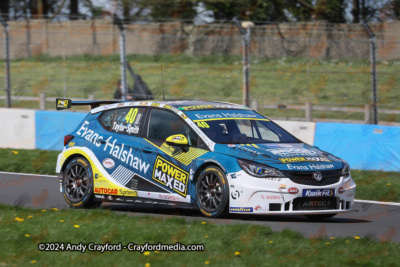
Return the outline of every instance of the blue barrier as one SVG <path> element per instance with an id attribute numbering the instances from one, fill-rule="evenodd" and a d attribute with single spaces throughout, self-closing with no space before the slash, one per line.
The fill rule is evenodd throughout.
<path id="1" fill-rule="evenodd" d="M 322 149 L 348 161 L 352 169 L 363 170 L 376 170 L 400 172 L 400 127 L 356 124 L 334 123 L 326 123 L 318 122 L 316 124 L 314 145 Z M 63 150 L 63 137 L 72 132 L 85 117 L 88 113 L 82 113 L 61 111 L 35 111 L 35 118 L 36 140 L 36 148 L 46 150 Z"/>
<path id="2" fill-rule="evenodd" d="M 63 148 L 64 136 L 72 132 L 85 117 L 86 117 L 87 113 L 51 111 L 35 111 L 35 123 L 36 149 L 51 150 L 62 150 Z"/>
<path id="3" fill-rule="evenodd" d="M 400 127 L 390 126 L 367 125 L 357 124 L 333 123 L 318 123 L 316 125 L 315 140 L 314 145 L 343 159 L 349 162 L 351 168 L 359 170 L 376 170 L 400 172 Z"/>

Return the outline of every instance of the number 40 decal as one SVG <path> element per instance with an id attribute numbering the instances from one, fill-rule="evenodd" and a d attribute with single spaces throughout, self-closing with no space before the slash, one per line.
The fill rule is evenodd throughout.
<path id="1" fill-rule="evenodd" d="M 197 121 L 197 126 L 201 128 L 209 128 L 209 125 L 205 122 L 200 122 L 202 121 L 198 122 Z"/>
<path id="2" fill-rule="evenodd" d="M 132 107 L 128 113 L 125 118 L 126 122 L 127 123 L 133 124 L 132 123 L 134 122 L 138 112 L 138 110 L 136 107 L 134 110 Z"/>

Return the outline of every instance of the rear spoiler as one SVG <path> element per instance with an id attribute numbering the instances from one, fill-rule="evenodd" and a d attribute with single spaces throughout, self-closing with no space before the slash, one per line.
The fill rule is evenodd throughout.
<path id="1" fill-rule="evenodd" d="M 103 104 L 111 104 L 125 102 L 130 102 L 128 101 L 109 100 L 103 101 L 73 101 L 70 99 L 60 98 L 56 98 L 56 109 L 59 110 L 70 109 L 72 105 L 73 106 L 81 106 L 90 105 L 91 109 L 98 107 Z"/>

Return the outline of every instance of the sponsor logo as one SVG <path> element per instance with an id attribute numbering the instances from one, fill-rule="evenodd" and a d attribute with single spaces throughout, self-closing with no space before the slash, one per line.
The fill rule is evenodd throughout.
<path id="1" fill-rule="evenodd" d="M 298 188 L 292 188 L 288 189 L 288 192 L 291 194 L 296 194 L 300 191 L 299 190 Z"/>
<path id="2" fill-rule="evenodd" d="M 127 190 L 119 189 L 119 195 L 126 196 L 132 196 L 136 197 L 138 195 L 136 191 Z"/>
<path id="3" fill-rule="evenodd" d="M 279 158 L 279 160 L 283 163 L 303 162 L 309 161 L 324 162 L 330 162 L 332 161 L 325 157 L 291 157 L 289 158 L 287 157 L 283 158 Z"/>
<path id="4" fill-rule="evenodd" d="M 147 105 L 149 103 L 147 102 L 140 102 L 140 105 Z"/>
<path id="5" fill-rule="evenodd" d="M 287 168 L 290 170 L 315 170 L 320 169 L 318 170 L 325 169 L 333 169 L 334 167 L 334 165 L 332 164 L 326 164 L 328 165 L 320 164 L 312 164 L 304 165 L 299 165 L 287 164 Z"/>
<path id="6" fill-rule="evenodd" d="M 163 200 L 175 201 L 179 201 L 181 199 L 177 196 L 166 194 L 159 194 L 159 198 Z"/>
<path id="7" fill-rule="evenodd" d="M 286 185 L 284 184 L 280 184 L 280 187 L 279 185 L 278 190 L 281 190 L 286 189 Z"/>
<path id="8" fill-rule="evenodd" d="M 251 149 L 250 149 L 247 147 L 239 145 L 237 145 L 236 148 L 256 155 L 261 155 L 261 153 L 255 150 Z"/>
<path id="9" fill-rule="evenodd" d="M 267 149 L 267 151 L 273 154 L 278 155 L 282 157 L 286 157 L 305 156 L 315 156 L 319 155 L 315 152 L 314 151 L 301 148 L 287 148 L 285 149 Z"/>
<path id="10" fill-rule="evenodd" d="M 279 195 L 261 195 L 261 199 L 272 200 L 280 200 L 281 198 L 281 196 Z"/>
<path id="11" fill-rule="evenodd" d="M 105 194 L 118 195 L 118 191 L 117 189 L 105 188 L 95 187 L 94 193 L 101 194 Z"/>
<path id="12" fill-rule="evenodd" d="M 162 107 L 172 110 L 172 107 L 168 105 L 165 105 Z"/>
<path id="13" fill-rule="evenodd" d="M 114 168 L 115 164 L 114 160 L 110 159 L 111 158 L 107 158 L 103 160 L 103 166 L 108 169 Z"/>
<path id="14" fill-rule="evenodd" d="M 263 117 L 256 117 L 258 116 L 254 114 L 236 113 L 221 113 L 219 114 L 194 114 L 193 116 L 197 118 L 197 120 L 195 120 L 195 122 L 199 120 L 222 119 L 220 120 L 223 120 L 224 118 L 239 119 L 245 118 L 249 119 L 253 118 L 254 119 L 258 119 L 269 121 L 269 120 Z"/>
<path id="15" fill-rule="evenodd" d="M 240 194 L 238 190 L 234 190 L 236 191 L 232 191 L 231 194 L 232 199 L 236 200 L 236 199 L 240 198 Z"/>
<path id="16" fill-rule="evenodd" d="M 180 110 L 184 110 L 188 111 L 189 110 L 204 109 L 214 108 L 214 106 L 212 105 L 198 105 L 194 106 L 185 106 L 177 108 Z"/>
<path id="17" fill-rule="evenodd" d="M 327 197 L 334 196 L 335 194 L 335 190 L 333 189 L 304 189 L 303 192 L 303 197 Z"/>
<path id="18" fill-rule="evenodd" d="M 75 146 L 75 142 L 70 142 L 68 145 L 68 147 L 72 147 Z"/>
<path id="19" fill-rule="evenodd" d="M 303 207 L 327 207 L 331 205 L 331 201 L 307 201 L 302 204 Z"/>
<path id="20" fill-rule="evenodd" d="M 236 147 L 236 145 L 230 144 L 226 145 L 229 147 Z"/>
<path id="21" fill-rule="evenodd" d="M 315 172 L 312 174 L 314 179 L 319 182 L 320 181 L 322 180 L 322 174 L 319 172 Z"/>
<path id="22" fill-rule="evenodd" d="M 330 169 L 334 168 L 334 165 L 332 164 L 326 164 L 328 165 L 320 164 L 310 164 L 307 166 L 309 166 L 311 170 L 326 169 Z"/>
<path id="23" fill-rule="evenodd" d="M 286 144 L 267 144 L 267 147 L 276 148 L 290 148 L 294 146 L 287 144 Z"/>
<path id="24" fill-rule="evenodd" d="M 140 159 L 132 154 L 132 148 L 129 149 L 129 151 L 124 149 L 125 145 L 123 142 L 121 147 L 117 145 L 116 146 L 117 139 L 116 139 L 112 142 L 110 141 L 112 137 L 109 137 L 106 141 L 106 143 L 103 150 L 106 151 L 109 146 L 110 148 L 109 154 L 113 156 L 115 158 L 127 164 L 133 168 L 145 174 L 146 174 L 148 169 L 150 165 L 141 159 Z"/>
<path id="25" fill-rule="evenodd" d="M 344 193 L 345 189 L 342 187 L 341 186 L 338 190 L 339 194 L 340 194 Z"/>
<path id="26" fill-rule="evenodd" d="M 185 114 L 183 112 L 180 116 L 184 119 L 187 119 L 189 117 Z"/>
<path id="27" fill-rule="evenodd" d="M 184 197 L 186 197 L 187 193 L 187 187 L 188 183 L 189 173 L 183 170 L 177 166 L 169 162 L 162 157 L 158 156 L 156 159 L 154 167 L 153 172 L 152 178 L 158 182 L 174 191 Z"/>
<path id="28" fill-rule="evenodd" d="M 88 165 L 84 160 L 80 159 L 78 159 L 77 162 L 79 162 L 83 164 L 83 165 L 87 167 Z"/>
<path id="29" fill-rule="evenodd" d="M 160 103 L 152 103 L 151 106 L 156 106 L 156 107 L 160 106 Z"/>
<path id="30" fill-rule="evenodd" d="M 120 106 L 124 106 L 126 104 L 124 103 L 118 103 L 117 106 L 119 107 Z"/>
<path id="31" fill-rule="evenodd" d="M 230 210 L 231 213 L 235 213 L 248 212 L 253 212 L 253 208 L 251 207 L 231 207 Z"/>
<path id="32" fill-rule="evenodd" d="M 62 108 L 67 108 L 68 106 L 69 100 L 58 100 L 57 107 Z"/>
<path id="33" fill-rule="evenodd" d="M 257 205 L 258 206 L 254 207 L 254 210 L 258 210 L 261 209 L 261 206 Z"/>
<path id="34" fill-rule="evenodd" d="M 186 137 L 177 135 L 175 136 L 170 140 L 175 141 L 182 141 L 180 140 L 184 141 L 186 139 L 184 138 Z"/>

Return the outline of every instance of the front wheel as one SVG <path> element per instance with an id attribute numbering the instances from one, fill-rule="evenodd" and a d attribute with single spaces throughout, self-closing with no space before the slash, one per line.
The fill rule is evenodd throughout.
<path id="1" fill-rule="evenodd" d="M 90 164 L 86 159 L 81 157 L 77 157 L 70 162 L 66 168 L 64 175 L 63 181 L 62 185 L 64 198 L 71 207 L 75 207 L 92 208 L 100 206 L 101 202 L 94 202 L 93 183 L 93 173 Z"/>
<path id="2" fill-rule="evenodd" d="M 208 217 L 219 217 L 226 213 L 229 197 L 228 189 L 228 185 L 226 177 L 221 169 L 217 167 L 213 166 L 204 169 L 200 174 L 196 184 L 196 201 L 199 208 L 202 214 Z"/>
<path id="3" fill-rule="evenodd" d="M 318 221 L 328 219 L 333 217 L 338 214 L 334 213 L 331 213 L 333 214 L 314 214 L 304 215 L 309 219 Z"/>

